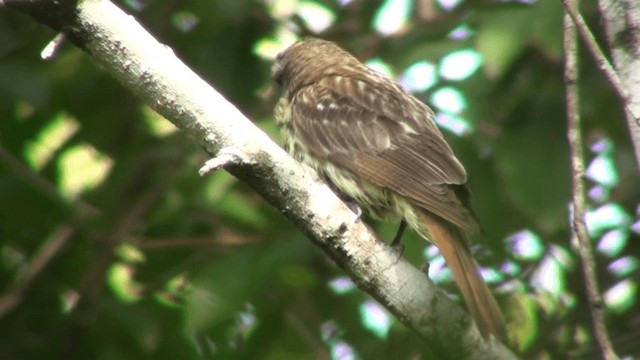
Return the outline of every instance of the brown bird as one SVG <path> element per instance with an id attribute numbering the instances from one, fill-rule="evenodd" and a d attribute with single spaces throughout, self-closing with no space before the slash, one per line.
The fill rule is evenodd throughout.
<path id="1" fill-rule="evenodd" d="M 489 289 L 479 274 L 477 264 L 468 247 L 466 232 L 478 232 L 479 226 L 469 207 L 465 169 L 455 156 L 434 122 L 432 110 L 388 78 L 370 69 L 350 54 L 333 43 L 318 39 L 308 38 L 296 43 L 278 55 L 272 69 L 272 77 L 281 86 L 282 94 L 275 111 L 275 119 L 282 132 L 287 151 L 298 160 L 312 167 L 335 189 L 373 216 L 382 219 L 396 216 L 403 220 L 395 242 L 399 241 L 405 223 L 424 238 L 437 246 L 448 264 L 470 312 L 485 338 L 492 334 L 503 338 L 505 331 L 503 315 Z"/>

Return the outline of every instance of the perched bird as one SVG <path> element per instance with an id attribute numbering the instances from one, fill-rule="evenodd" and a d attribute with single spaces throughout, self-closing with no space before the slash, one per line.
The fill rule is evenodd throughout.
<path id="1" fill-rule="evenodd" d="M 477 264 L 468 247 L 466 233 L 478 231 L 479 226 L 469 206 L 465 169 L 455 156 L 434 122 L 432 110 L 388 78 L 370 69 L 346 51 L 331 42 L 312 38 L 308 38 L 294 44 L 278 55 L 272 69 L 272 77 L 281 87 L 281 96 L 275 108 L 275 119 L 282 132 L 286 149 L 296 159 L 312 167 L 338 192 L 374 217 L 385 219 L 396 216 L 422 237 L 436 245 L 444 257 L 465 300 L 468 308 L 485 339 L 490 333 L 502 338 L 505 331 L 503 315 L 489 289 L 479 274 Z M 405 228 L 401 225 L 396 242 Z"/>

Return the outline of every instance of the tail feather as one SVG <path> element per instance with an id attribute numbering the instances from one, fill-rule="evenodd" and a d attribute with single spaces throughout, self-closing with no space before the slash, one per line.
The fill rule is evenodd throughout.
<path id="1" fill-rule="evenodd" d="M 479 268 L 466 243 L 465 236 L 459 228 L 425 212 L 421 212 L 418 217 L 426 227 L 427 235 L 422 231 L 418 231 L 438 247 L 451 271 L 469 310 L 485 340 L 492 334 L 503 339 L 505 338 L 505 324 L 503 315 L 495 299 L 479 273 Z"/>

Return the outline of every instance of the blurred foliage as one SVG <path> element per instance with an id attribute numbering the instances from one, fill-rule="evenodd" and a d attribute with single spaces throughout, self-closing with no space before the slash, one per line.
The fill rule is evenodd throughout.
<path id="1" fill-rule="evenodd" d="M 65 43 L 53 59 L 44 62 L 38 54 L 56 34 L 22 14 L 0 7 L 0 357 L 8 359 L 63 358 L 102 359 L 322 359 L 436 359 L 415 334 L 374 305 L 324 255 L 250 189 L 222 171 L 200 178 L 196 172 L 208 155 L 113 80 L 78 49 Z M 274 100 L 263 95 L 269 83 L 270 58 L 288 39 L 311 34 L 338 42 L 362 59 L 384 64 L 399 81 L 412 64 L 436 71 L 436 77 L 415 95 L 428 102 L 443 88 L 460 101 L 454 111 L 438 110 L 439 123 L 468 171 L 474 206 L 485 230 L 473 246 L 509 317 L 512 338 L 519 343 L 524 359 L 600 358 L 593 335 L 580 267 L 569 229 L 570 174 L 565 129 L 562 45 L 562 10 L 559 1 L 317 1 L 178 1 L 128 0 L 119 4 L 274 138 L 278 138 L 271 116 Z M 619 104 L 586 52 L 581 49 L 581 89 L 587 162 L 598 159 L 588 175 L 591 229 L 606 308 L 606 320 L 615 346 L 621 355 L 640 356 L 638 341 L 639 222 L 637 208 L 640 196 L 639 180 Z M 452 293 L 456 292 L 437 252 L 409 233 L 404 254 L 419 267 L 429 258 L 431 277 Z M 446 78 L 443 57 L 461 50 L 482 65 L 463 79 Z M 582 9 L 601 39 L 594 3 Z M 390 240 L 397 224 L 378 224 L 379 233 Z"/>

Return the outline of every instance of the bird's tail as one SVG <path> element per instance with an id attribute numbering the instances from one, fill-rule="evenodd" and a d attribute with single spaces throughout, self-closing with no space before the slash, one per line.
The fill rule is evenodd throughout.
<path id="1" fill-rule="evenodd" d="M 467 307 L 484 338 L 488 340 L 489 334 L 493 334 L 499 338 L 504 339 L 506 331 L 504 317 L 495 299 L 479 273 L 479 268 L 467 245 L 465 235 L 462 230 L 440 218 L 420 210 L 418 217 L 427 228 L 418 230 L 419 233 L 437 246 L 453 274 L 456 283 L 465 300 Z"/>

